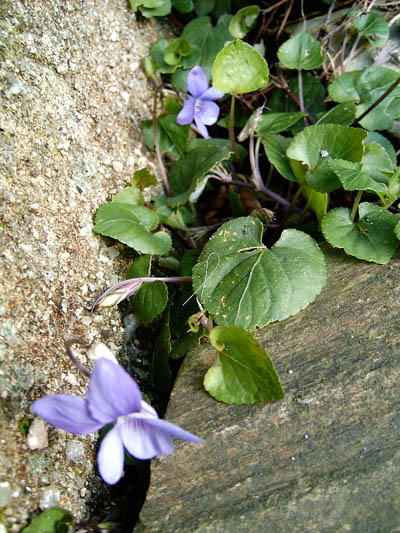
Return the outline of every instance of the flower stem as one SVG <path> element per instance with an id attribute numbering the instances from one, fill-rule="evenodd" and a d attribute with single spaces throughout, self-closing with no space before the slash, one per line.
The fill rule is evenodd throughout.
<path id="1" fill-rule="evenodd" d="M 234 119 L 235 101 L 235 97 L 232 93 L 231 98 L 230 116 L 229 127 L 229 134 L 233 149 L 237 160 L 240 165 L 242 164 L 241 161 L 237 148 L 236 141 L 235 142 L 234 123 Z"/>
<path id="2" fill-rule="evenodd" d="M 351 221 L 354 222 L 356 215 L 359 203 L 360 203 L 361 198 L 363 191 L 358 191 L 356 196 L 354 202 L 351 213 Z"/>
<path id="3" fill-rule="evenodd" d="M 154 92 L 153 107 L 152 121 L 154 141 L 155 149 L 159 166 L 160 171 L 163 183 L 168 196 L 172 197 L 172 191 L 171 191 L 161 153 L 159 145 L 157 130 L 157 102 L 158 92 L 161 87 L 157 87 Z"/>

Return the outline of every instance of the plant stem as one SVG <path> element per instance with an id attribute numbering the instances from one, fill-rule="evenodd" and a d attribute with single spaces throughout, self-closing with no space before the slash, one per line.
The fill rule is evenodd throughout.
<path id="1" fill-rule="evenodd" d="M 254 143 L 254 132 L 263 109 L 263 106 L 257 110 L 249 133 L 249 155 L 251 168 L 252 170 L 253 182 L 257 191 L 260 191 L 263 187 L 263 181 L 259 170 L 258 159 L 258 149 L 256 154 Z"/>
<path id="2" fill-rule="evenodd" d="M 357 121 L 359 122 L 387 97 L 400 83 L 400 76 L 399 78 L 395 80 L 391 86 L 386 90 L 384 94 L 382 94 L 363 114 L 358 117 Z"/>
<path id="3" fill-rule="evenodd" d="M 356 215 L 359 203 L 360 203 L 361 198 L 363 191 L 358 191 L 356 196 L 354 202 L 351 213 L 351 221 L 354 222 Z"/>
<path id="4" fill-rule="evenodd" d="M 298 88 L 299 98 L 300 110 L 301 112 L 305 112 L 304 99 L 303 90 L 302 73 L 302 69 L 298 70 Z M 305 128 L 306 127 L 308 126 L 307 117 L 304 117 Z"/>
<path id="5" fill-rule="evenodd" d="M 153 107 L 152 122 L 153 130 L 154 142 L 157 158 L 162 179 L 164 186 L 168 196 L 172 197 L 172 191 L 171 191 L 161 153 L 159 145 L 157 130 L 157 102 L 158 92 L 161 87 L 157 87 L 155 90 L 153 102 Z"/>
<path id="6" fill-rule="evenodd" d="M 298 199 L 304 188 L 304 183 L 300 185 L 298 189 L 294 195 L 285 215 L 280 224 L 282 228 L 283 226 L 287 220 L 293 210 Z"/>
<path id="7" fill-rule="evenodd" d="M 235 139 L 234 126 L 234 117 L 235 101 L 235 97 L 233 93 L 231 96 L 230 121 L 229 122 L 229 134 L 232 144 L 235 155 L 237 160 L 240 165 L 242 164 L 241 161 L 237 148 Z"/>

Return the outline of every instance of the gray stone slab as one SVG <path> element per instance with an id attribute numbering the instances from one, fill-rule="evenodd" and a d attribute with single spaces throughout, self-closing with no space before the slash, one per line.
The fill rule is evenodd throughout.
<path id="1" fill-rule="evenodd" d="M 153 461 L 151 486 L 136 531 L 147 532 L 155 531 L 226 532 L 242 531 L 373 532 L 400 531 L 400 420 L 399 401 L 400 363 L 400 288 L 399 257 L 384 267 L 345 257 L 341 252 L 328 249 L 326 254 L 329 276 L 327 286 L 313 304 L 296 316 L 258 331 L 257 336 L 273 360 L 282 380 L 286 395 L 280 402 L 249 407 L 224 405 L 215 401 L 202 389 L 204 373 L 216 359 L 208 343 L 192 351 L 185 361 L 177 380 L 167 414 L 168 419 L 205 438 L 205 444 L 176 443 L 176 454 Z"/>

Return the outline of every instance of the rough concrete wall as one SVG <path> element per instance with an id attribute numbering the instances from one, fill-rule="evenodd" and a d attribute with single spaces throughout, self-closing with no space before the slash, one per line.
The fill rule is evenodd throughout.
<path id="1" fill-rule="evenodd" d="M 100 488 L 93 456 L 95 436 L 79 437 L 49 428 L 49 445 L 46 449 L 30 451 L 17 423 L 34 418 L 29 409 L 32 400 L 50 393 L 59 392 L 81 395 L 86 392 L 86 382 L 72 366 L 64 352 L 64 338 L 80 335 L 90 340 L 102 340 L 117 348 L 122 344 L 123 331 L 118 312 L 114 309 L 95 316 L 87 310 L 99 293 L 113 282 L 126 265 L 115 246 L 107 247 L 92 231 L 92 219 L 98 207 L 112 194 L 128 184 L 133 172 L 145 166 L 157 173 L 154 161 L 142 142 L 140 120 L 150 117 L 151 93 L 139 63 L 148 52 L 148 46 L 160 36 L 152 22 L 138 22 L 124 0 L 7 0 L 0 3 L 0 103 L 0 190 L 1 250 L 0 307 L 1 363 L 0 380 L 2 401 L 0 475 L 0 507 L 10 500 L 5 512 L 11 531 L 18 531 L 26 521 L 30 512 L 57 503 L 69 509 L 81 520 L 89 515 L 87 503 Z"/>

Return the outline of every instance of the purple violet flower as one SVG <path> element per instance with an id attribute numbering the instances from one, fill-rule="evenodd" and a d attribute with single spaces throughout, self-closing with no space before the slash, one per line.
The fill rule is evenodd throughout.
<path id="1" fill-rule="evenodd" d="M 120 365 L 102 356 L 96 363 L 90 377 L 87 398 L 63 394 L 58 394 L 36 400 L 31 407 L 33 411 L 54 426 L 74 434 L 86 434 L 94 432 L 106 425 L 114 422 L 114 426 L 102 440 L 97 458 L 100 475 L 109 484 L 116 484 L 123 474 L 124 446 L 132 456 L 142 460 L 150 459 L 159 454 L 170 455 L 175 449 L 170 436 L 196 443 L 204 441 L 194 435 L 169 422 L 159 419 L 155 410 L 143 400 L 139 388 L 134 380 Z"/>
<path id="2" fill-rule="evenodd" d="M 177 117 L 177 122 L 182 125 L 189 124 L 194 121 L 203 138 L 209 138 L 208 132 L 206 126 L 216 123 L 219 115 L 219 106 L 213 101 L 223 97 L 225 94 L 212 87 L 209 88 L 207 79 L 203 71 L 200 66 L 196 66 L 189 71 L 187 78 L 187 89 L 192 96 L 185 101 L 184 106 Z"/>

